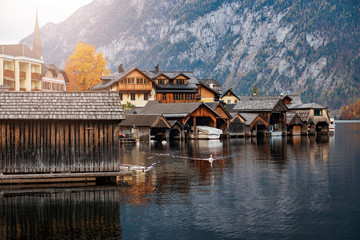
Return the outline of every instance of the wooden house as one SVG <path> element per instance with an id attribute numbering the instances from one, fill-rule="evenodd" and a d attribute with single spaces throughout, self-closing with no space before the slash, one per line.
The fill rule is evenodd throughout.
<path id="1" fill-rule="evenodd" d="M 197 101 L 202 102 L 211 102 L 218 101 L 219 99 L 220 94 L 207 85 L 201 82 L 199 82 L 198 87 Z"/>
<path id="2" fill-rule="evenodd" d="M 168 120 L 175 120 L 179 122 L 184 128 L 186 136 L 184 137 L 197 138 L 197 131 L 196 127 L 199 125 L 212 127 L 216 128 L 217 118 L 222 116 L 215 111 L 205 103 L 198 102 L 184 103 L 169 103 L 149 102 L 142 111 L 143 114 L 161 114 Z"/>
<path id="3" fill-rule="evenodd" d="M 134 105 L 139 107 L 143 106 L 150 100 L 155 100 L 156 88 L 156 83 L 146 74 L 137 68 L 135 67 L 125 71 L 120 64 L 118 73 L 115 73 L 109 76 L 102 77 L 102 82 L 96 86 L 91 90 L 95 91 L 104 90 L 110 91 L 114 91 L 118 92 L 122 104 L 126 104 L 128 102 Z"/>
<path id="4" fill-rule="evenodd" d="M 288 109 L 281 99 L 260 100 L 254 99 L 250 99 L 246 101 L 244 99 L 237 103 L 237 104 L 233 109 L 233 111 L 236 111 L 241 114 L 244 113 L 255 113 L 261 115 L 270 125 L 275 131 L 279 131 L 285 134 L 287 129 L 286 122 L 286 113 Z"/>
<path id="5" fill-rule="evenodd" d="M 223 93 L 220 99 L 227 104 L 235 104 L 239 102 L 240 100 L 240 98 L 231 90 L 233 89 L 229 89 Z"/>
<path id="6" fill-rule="evenodd" d="M 155 68 L 155 71 L 144 71 L 144 73 L 150 77 L 156 84 L 156 95 L 155 100 L 164 103 L 172 103 L 197 102 L 198 87 L 197 86 L 199 83 L 194 73 L 185 71 L 160 71 L 158 64 Z"/>
<path id="7" fill-rule="evenodd" d="M 245 118 L 245 136 L 251 136 L 249 137 L 256 136 L 265 136 L 269 134 L 269 128 L 270 124 L 269 123 L 262 115 L 255 113 L 241 113 L 240 115 L 244 120 Z"/>
<path id="8" fill-rule="evenodd" d="M 328 134 L 329 130 L 329 125 L 330 121 L 326 107 L 315 103 L 305 103 L 307 104 L 290 105 L 289 108 L 291 112 L 295 112 L 308 127 L 308 134 Z M 303 133 L 305 133 L 304 130 Z"/>
<path id="9" fill-rule="evenodd" d="M 114 92 L 0 92 L 0 175 L 35 174 L 71 175 L 82 173 L 119 172 L 119 156 L 118 145 L 119 123 L 125 118 L 123 113 L 118 94 Z"/>
<path id="10" fill-rule="evenodd" d="M 120 132 L 121 136 L 128 138 L 132 138 L 136 141 L 150 141 L 152 136 L 157 140 L 166 139 L 167 134 L 172 126 L 162 115 L 156 114 L 127 114 L 125 120 L 120 123 Z"/>

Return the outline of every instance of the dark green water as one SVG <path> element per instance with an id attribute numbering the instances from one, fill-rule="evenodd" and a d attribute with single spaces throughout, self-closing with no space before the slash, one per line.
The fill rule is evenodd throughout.
<path id="1" fill-rule="evenodd" d="M 2 187 L 0 194 L 0 239 L 360 239 L 360 123 L 349 123 L 337 122 L 335 136 L 319 138 L 309 137 L 285 138 L 274 138 L 266 140 L 244 139 L 225 141 L 196 141 L 187 143 L 157 144 L 143 144 L 123 146 L 121 150 L 122 163 L 149 167 L 149 171 L 139 171 L 136 176 L 124 178 L 129 186 L 91 186 L 60 188 L 11 189 Z M 206 160 L 211 154 L 215 160 L 212 165 Z"/>

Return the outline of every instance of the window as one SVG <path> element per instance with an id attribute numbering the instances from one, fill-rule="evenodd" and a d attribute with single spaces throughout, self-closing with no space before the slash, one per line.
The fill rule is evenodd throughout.
<path id="1" fill-rule="evenodd" d="M 157 79 L 157 84 L 167 84 L 167 80 L 165 79 Z"/>
<path id="2" fill-rule="evenodd" d="M 131 100 L 134 101 L 135 99 L 135 93 L 133 93 L 129 94 L 131 95 Z"/>
<path id="3" fill-rule="evenodd" d="M 162 99 L 165 100 L 166 100 L 166 94 L 162 94 Z"/>
<path id="4" fill-rule="evenodd" d="M 231 102 L 231 100 L 228 100 L 228 104 L 232 103 Z"/>
<path id="5" fill-rule="evenodd" d="M 237 103 L 237 100 L 234 100 L 234 103 Z"/>
<path id="6" fill-rule="evenodd" d="M 320 109 L 314 109 L 314 116 L 322 116 L 322 110 Z"/>
<path id="7" fill-rule="evenodd" d="M 56 90 L 55 85 L 55 83 L 52 83 L 52 90 Z"/>
<path id="8" fill-rule="evenodd" d="M 144 99 L 145 101 L 148 100 L 148 93 L 144 93 Z"/>
<path id="9" fill-rule="evenodd" d="M 123 93 L 119 93 L 119 97 L 122 102 L 123 99 Z"/>

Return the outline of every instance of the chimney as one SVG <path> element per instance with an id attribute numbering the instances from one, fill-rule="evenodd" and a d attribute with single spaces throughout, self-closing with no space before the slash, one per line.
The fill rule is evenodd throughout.
<path id="1" fill-rule="evenodd" d="M 120 73 L 124 72 L 123 65 L 124 64 L 120 64 L 118 68 L 118 72 Z"/>
<path id="2" fill-rule="evenodd" d="M 155 67 L 155 72 L 159 72 L 159 65 L 158 63 Z"/>

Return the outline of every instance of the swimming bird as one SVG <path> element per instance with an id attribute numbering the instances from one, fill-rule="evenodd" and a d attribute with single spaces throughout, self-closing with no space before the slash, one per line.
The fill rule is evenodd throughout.
<path id="1" fill-rule="evenodd" d="M 208 159 L 209 162 L 212 163 L 214 159 L 213 158 L 211 153 L 210 156 Z"/>

